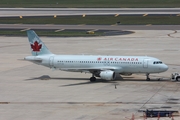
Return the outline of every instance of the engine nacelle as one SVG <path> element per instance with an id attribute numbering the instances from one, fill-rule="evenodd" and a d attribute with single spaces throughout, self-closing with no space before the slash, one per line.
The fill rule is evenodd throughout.
<path id="1" fill-rule="evenodd" d="M 99 75 L 101 78 L 101 79 L 108 80 L 114 80 L 116 76 L 115 72 L 110 70 L 104 70 L 106 71 L 101 71 Z"/>

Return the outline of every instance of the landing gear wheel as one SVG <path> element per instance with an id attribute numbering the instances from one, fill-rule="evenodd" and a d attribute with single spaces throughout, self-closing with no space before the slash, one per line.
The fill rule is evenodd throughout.
<path id="1" fill-rule="evenodd" d="M 176 81 L 179 81 L 180 79 L 180 77 L 176 77 Z"/>
<path id="2" fill-rule="evenodd" d="M 91 82 L 95 82 L 96 80 L 96 78 L 95 77 L 91 77 L 90 80 Z"/>
<path id="3" fill-rule="evenodd" d="M 150 81 L 150 78 L 145 79 L 148 81 Z"/>

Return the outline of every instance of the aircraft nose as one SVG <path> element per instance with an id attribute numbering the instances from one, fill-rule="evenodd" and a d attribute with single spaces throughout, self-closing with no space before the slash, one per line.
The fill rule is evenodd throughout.
<path id="1" fill-rule="evenodd" d="M 165 63 L 162 68 L 164 70 L 162 71 L 167 71 L 168 69 L 168 67 Z"/>

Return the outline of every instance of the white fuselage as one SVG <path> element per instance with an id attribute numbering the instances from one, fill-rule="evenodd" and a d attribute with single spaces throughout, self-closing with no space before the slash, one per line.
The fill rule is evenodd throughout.
<path id="1" fill-rule="evenodd" d="M 84 55 L 56 55 L 52 54 L 54 55 L 30 56 L 29 57 L 35 57 L 32 59 L 42 59 L 42 62 L 35 62 L 35 63 L 43 65 L 47 67 L 53 68 L 61 70 L 76 72 L 84 72 L 94 70 L 112 70 L 116 73 L 120 73 L 124 74 L 129 73 L 158 73 L 166 71 L 168 68 L 168 66 L 163 63 L 158 59 L 153 57 L 141 56 L 104 56 Z M 28 56 L 27 58 L 26 56 L 27 60 L 28 60 Z"/>

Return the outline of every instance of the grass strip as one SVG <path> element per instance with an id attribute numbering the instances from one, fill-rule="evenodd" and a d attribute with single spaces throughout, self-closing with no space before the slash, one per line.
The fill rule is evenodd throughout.
<path id="1" fill-rule="evenodd" d="M 129 8 L 129 7 L 133 8 L 140 7 L 138 8 L 155 7 L 180 7 L 180 0 L 0 0 L 0 7 L 53 7 L 60 8 L 60 7 L 70 8 L 70 7 L 74 8 L 81 7 L 79 8 L 90 7 L 94 8 L 101 7 L 106 8 L 110 7 L 123 8 Z"/>
<path id="2" fill-rule="evenodd" d="M 92 34 L 88 34 L 87 31 L 83 30 L 67 30 L 56 32 L 53 30 L 38 30 L 34 31 L 39 35 L 37 36 L 44 36 L 59 37 L 83 37 L 81 36 L 85 37 L 100 36 L 101 36 L 105 33 L 102 31 L 97 31 Z M 0 36 L 4 35 L 5 36 L 27 36 L 26 31 L 14 30 L 0 30 Z"/>
<path id="3" fill-rule="evenodd" d="M 112 16 L 88 16 L 84 17 L 80 16 L 59 16 L 55 18 L 53 16 L 51 17 L 25 17 L 21 18 L 17 17 L 7 18 L 0 18 L 0 23 L 3 24 L 70 24 L 68 25 L 77 24 L 97 25 L 110 25 L 114 24 L 119 23 L 123 25 L 144 25 L 148 24 L 157 25 L 179 25 L 180 23 L 180 16 L 144 16 L 146 17 L 140 16 L 120 16 L 116 17 Z"/>

